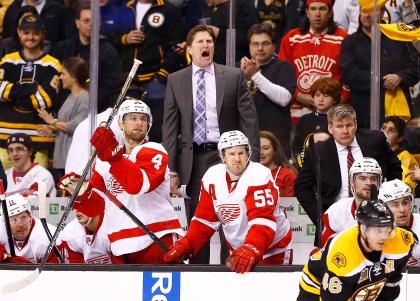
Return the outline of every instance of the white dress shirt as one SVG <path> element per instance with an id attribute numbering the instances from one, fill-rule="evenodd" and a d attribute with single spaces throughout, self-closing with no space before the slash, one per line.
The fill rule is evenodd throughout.
<path id="1" fill-rule="evenodd" d="M 212 64 L 205 68 L 201 68 L 193 64 L 192 65 L 192 72 L 193 106 L 193 110 L 195 110 L 197 98 L 197 83 L 199 76 L 198 71 L 201 69 L 205 69 L 206 71 L 204 75 L 206 90 L 206 142 L 212 142 L 217 143 L 220 138 L 220 134 L 217 114 L 216 97 L 216 85 L 215 78 L 214 65 Z"/>
<path id="2" fill-rule="evenodd" d="M 341 175 L 341 181 L 342 185 L 339 193 L 334 202 L 336 202 L 341 199 L 348 198 L 349 196 L 348 174 L 347 157 L 348 153 L 347 146 L 342 145 L 336 141 L 335 142 L 336 146 L 339 160 Z M 352 147 L 351 150 L 354 160 L 355 161 L 363 158 L 362 151 L 355 137 L 350 145 L 348 145 Z"/>

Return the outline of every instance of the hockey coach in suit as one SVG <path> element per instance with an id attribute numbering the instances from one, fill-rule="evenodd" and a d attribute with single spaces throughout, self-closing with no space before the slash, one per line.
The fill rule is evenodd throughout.
<path id="1" fill-rule="evenodd" d="M 297 199 L 304 209 L 313 223 L 316 224 L 318 214 L 316 210 L 316 186 L 318 174 L 317 169 L 317 160 L 320 160 L 321 190 L 322 212 L 324 212 L 335 202 L 343 198 L 350 197 L 351 193 L 349 186 L 348 171 L 354 161 L 366 157 L 374 158 L 379 164 L 382 170 L 383 176 L 388 180 L 401 179 L 402 174 L 401 163 L 391 149 L 386 141 L 386 137 L 381 131 L 367 130 L 356 132 L 357 128 L 356 113 L 354 109 L 349 105 L 345 104 L 339 104 L 332 107 L 327 113 L 328 119 L 328 129 L 332 137 L 324 141 L 316 143 L 313 150 L 306 149 L 303 166 L 298 175 L 295 185 L 295 191 Z"/>
<path id="2" fill-rule="evenodd" d="M 192 217 L 198 202 L 201 180 L 208 167 L 219 162 L 217 143 L 222 133 L 231 130 L 240 130 L 249 138 L 252 149 L 252 161 L 259 161 L 259 132 L 256 110 L 253 102 L 248 92 L 243 73 L 240 69 L 217 64 L 213 62 L 215 34 L 211 26 L 199 25 L 190 30 L 187 37 L 187 50 L 192 60 L 192 65 L 172 74 L 168 78 L 165 98 L 164 117 L 162 128 L 163 134 L 163 139 L 162 143 L 168 152 L 171 181 L 171 192 L 177 195 L 177 188 L 180 184 L 187 185 L 187 193 L 191 198 L 186 204 L 187 215 L 188 219 Z"/>

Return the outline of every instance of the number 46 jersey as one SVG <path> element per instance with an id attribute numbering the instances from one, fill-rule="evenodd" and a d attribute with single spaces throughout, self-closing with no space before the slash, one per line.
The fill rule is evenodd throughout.
<path id="1" fill-rule="evenodd" d="M 365 252 L 361 244 L 358 226 L 353 226 L 334 237 L 330 237 L 323 249 L 312 255 L 303 270 L 303 274 L 300 283 L 300 293 L 296 301 L 340 301 L 344 300 L 351 301 L 385 301 L 394 300 L 398 297 L 400 289 L 399 283 L 402 278 L 402 272 L 408 261 L 416 244 L 416 237 L 413 232 L 397 227 L 394 235 L 385 241 L 382 251 Z"/>
<path id="2" fill-rule="evenodd" d="M 208 169 L 203 178 L 199 203 L 189 231 L 194 229 L 193 224 L 197 222 L 206 225 L 210 236 L 221 224 L 229 248 L 233 250 L 244 244 L 250 244 L 256 247 L 266 258 L 284 252 L 289 249 L 292 235 L 289 223 L 278 203 L 278 190 L 272 178 L 271 171 L 259 163 L 250 162 L 247 168 L 236 183 L 232 183 L 224 165 L 218 164 Z"/>

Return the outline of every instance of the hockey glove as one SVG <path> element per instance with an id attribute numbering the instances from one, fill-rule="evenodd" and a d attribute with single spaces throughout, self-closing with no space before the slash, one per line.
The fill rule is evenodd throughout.
<path id="1" fill-rule="evenodd" d="M 184 237 L 174 243 L 169 249 L 166 253 L 163 258 L 164 263 L 181 263 L 184 259 L 191 258 L 192 256 L 192 248 L 187 238 Z"/>
<path id="2" fill-rule="evenodd" d="M 103 161 L 107 161 L 111 163 L 117 161 L 121 159 L 123 155 L 123 145 L 119 145 L 119 144 L 112 130 L 105 127 L 98 127 L 95 131 L 90 141 L 97 151 L 99 158 Z"/>
<path id="3" fill-rule="evenodd" d="M 71 195 L 73 195 L 76 189 L 77 185 L 80 180 L 81 176 L 73 172 L 72 172 L 68 174 L 67 174 L 60 178 L 59 183 L 57 184 L 59 188 L 60 189 L 65 191 Z M 90 182 L 85 180 L 82 185 L 77 197 L 78 201 L 82 201 L 81 202 L 85 201 L 89 199 L 92 193 L 92 187 L 90 183 Z"/>
<path id="4" fill-rule="evenodd" d="M 23 98 L 35 93 L 38 89 L 38 85 L 35 83 L 14 83 L 10 91 L 9 97 L 15 99 Z"/>
<path id="5" fill-rule="evenodd" d="M 259 262 L 262 258 L 262 254 L 257 248 L 252 245 L 248 244 L 244 244 L 236 249 L 232 253 L 226 260 L 226 264 L 230 269 L 232 271 L 242 274 L 246 272 L 250 272 L 253 266 Z"/>

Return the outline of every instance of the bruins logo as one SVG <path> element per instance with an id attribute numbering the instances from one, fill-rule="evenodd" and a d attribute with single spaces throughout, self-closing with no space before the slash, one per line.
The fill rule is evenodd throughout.
<path id="1" fill-rule="evenodd" d="M 413 243 L 412 236 L 409 234 L 411 233 L 405 230 L 402 230 L 401 233 L 403 241 L 406 245 L 411 245 Z"/>
<path id="2" fill-rule="evenodd" d="M 397 27 L 399 31 L 403 32 L 407 32 L 414 31 L 416 28 L 414 26 L 408 25 L 404 23 L 397 23 Z"/>
<path id="3" fill-rule="evenodd" d="M 381 280 L 375 283 L 372 283 L 362 287 L 355 292 L 352 297 L 351 300 L 359 301 L 372 300 L 376 300 L 385 285 L 385 280 Z"/>
<path id="4" fill-rule="evenodd" d="M 156 28 L 161 26 L 162 25 L 163 25 L 165 18 L 163 14 L 161 13 L 155 12 L 157 13 L 152 13 L 148 18 L 148 24 L 152 27 Z"/>
<path id="5" fill-rule="evenodd" d="M 345 267 L 346 265 L 346 258 L 343 254 L 338 252 L 333 256 L 332 261 L 338 268 Z"/>

